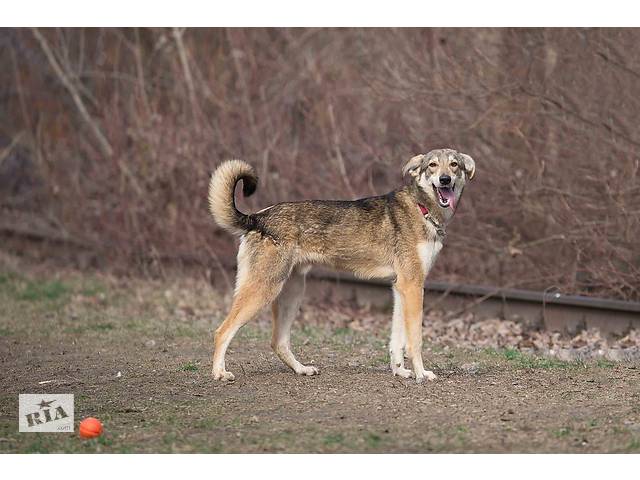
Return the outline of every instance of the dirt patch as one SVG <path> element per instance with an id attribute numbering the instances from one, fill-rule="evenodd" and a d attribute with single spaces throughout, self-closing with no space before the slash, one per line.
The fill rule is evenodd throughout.
<path id="1" fill-rule="evenodd" d="M 4 272 L 0 277 L 0 366 L 2 370 L 0 406 L 0 452 L 640 452 L 640 373 L 635 363 L 604 360 L 577 362 L 528 355 L 515 348 L 460 348 L 426 342 L 425 361 L 440 379 L 420 385 L 392 376 L 387 365 L 387 325 L 374 313 L 371 320 L 350 318 L 344 309 L 308 305 L 294 328 L 294 350 L 302 361 L 316 364 L 322 373 L 316 377 L 296 377 L 270 352 L 267 314 L 241 331 L 230 347 L 226 366 L 238 379 L 231 384 L 216 383 L 209 376 L 212 332 L 227 310 L 228 298 L 203 283 L 187 279 L 159 282 L 76 274 L 42 275 L 28 278 Z M 105 435 L 98 440 L 82 441 L 74 434 L 21 434 L 17 432 L 17 393 L 75 393 L 77 422 L 85 416 L 96 416 L 105 423 Z"/>

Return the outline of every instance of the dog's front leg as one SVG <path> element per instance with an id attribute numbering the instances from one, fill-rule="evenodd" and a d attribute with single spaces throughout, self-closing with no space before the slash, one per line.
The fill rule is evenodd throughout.
<path id="1" fill-rule="evenodd" d="M 403 311 L 407 341 L 406 345 L 408 356 L 412 363 L 416 380 L 420 384 L 425 378 L 428 380 L 433 380 L 437 377 L 432 372 L 424 369 L 422 357 L 422 324 L 423 302 L 423 280 L 413 280 L 400 283 L 396 286 L 401 293 L 403 305 Z"/>
<path id="2" fill-rule="evenodd" d="M 394 284 L 393 291 L 393 298 L 394 302 L 390 343 L 389 347 L 391 368 L 394 376 L 399 376 L 405 378 L 411 377 L 412 371 L 404 367 L 404 352 L 407 340 L 404 321 L 403 304 L 401 294 Z"/>

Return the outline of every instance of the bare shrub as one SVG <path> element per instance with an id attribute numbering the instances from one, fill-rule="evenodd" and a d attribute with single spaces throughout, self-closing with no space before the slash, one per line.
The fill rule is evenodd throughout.
<path id="1" fill-rule="evenodd" d="M 367 29 L 5 29 L 0 32 L 3 95 L 0 178 L 15 178 L 15 154 L 29 159 L 31 184 L 28 202 L 4 181 L 0 185 L 0 204 L 3 210 L 29 211 L 114 259 L 132 266 L 169 259 L 232 265 L 233 244 L 215 228 L 205 209 L 208 175 L 223 158 L 244 158 L 256 166 L 260 175 L 259 194 L 244 206 L 255 209 L 280 201 L 307 198 L 352 198 L 386 192 L 400 183 L 400 163 L 416 152 L 447 146 L 469 153 L 477 160 L 478 174 L 450 228 L 449 243 L 437 265 L 434 278 L 463 282 L 541 288 L 556 286 L 564 291 L 640 300 L 640 201 L 637 113 L 640 109 L 640 55 L 636 48 L 640 31 L 627 29 Z"/>

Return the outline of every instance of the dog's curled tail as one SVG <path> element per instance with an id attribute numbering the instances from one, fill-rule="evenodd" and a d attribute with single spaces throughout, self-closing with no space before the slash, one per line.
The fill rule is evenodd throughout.
<path id="1" fill-rule="evenodd" d="M 222 163 L 212 174 L 209 185 L 208 194 L 209 209 L 217 224 L 231 233 L 242 235 L 252 228 L 251 217 L 239 211 L 236 206 L 234 195 L 236 185 L 241 179 L 243 183 L 243 195 L 247 197 L 253 194 L 256 190 L 258 178 L 252 166 L 241 160 L 230 160 Z"/>

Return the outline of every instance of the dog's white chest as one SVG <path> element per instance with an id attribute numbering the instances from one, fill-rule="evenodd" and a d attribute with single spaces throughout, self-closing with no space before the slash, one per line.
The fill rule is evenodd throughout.
<path id="1" fill-rule="evenodd" d="M 423 270 L 425 275 L 427 275 L 431 269 L 434 263 L 436 258 L 442 247 L 442 242 L 436 239 L 418 243 L 418 254 L 420 258 L 422 264 Z"/>

